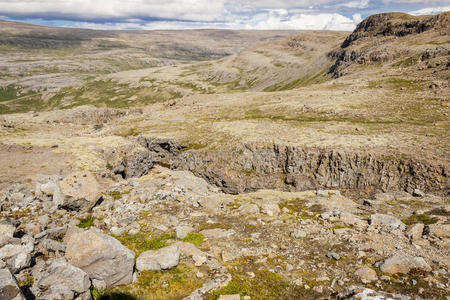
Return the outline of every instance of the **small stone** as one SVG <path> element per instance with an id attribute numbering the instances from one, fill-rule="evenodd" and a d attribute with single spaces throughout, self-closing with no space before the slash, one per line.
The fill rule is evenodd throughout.
<path id="1" fill-rule="evenodd" d="M 371 215 L 371 225 L 379 225 L 383 226 L 389 230 L 390 231 L 394 231 L 392 230 L 398 229 L 402 231 L 405 230 L 406 226 L 402 221 L 390 215 L 382 214 L 375 214 Z"/>
<path id="2" fill-rule="evenodd" d="M 292 234 L 290 234 L 292 238 L 297 238 L 295 239 L 304 238 L 308 235 L 307 234 L 304 230 L 297 228 L 296 228 L 290 233 Z"/>
<path id="3" fill-rule="evenodd" d="M 213 229 L 208 229 L 200 231 L 200 235 L 201 234 L 207 238 L 211 239 L 228 238 L 232 235 L 235 234 L 235 231 L 231 229 L 229 230 L 228 230 L 217 228 Z"/>
<path id="4" fill-rule="evenodd" d="M 218 299 L 216 300 L 240 300 L 240 295 L 238 294 L 234 294 L 232 295 L 220 295 Z"/>
<path id="5" fill-rule="evenodd" d="M 341 258 L 340 255 L 334 252 L 328 252 L 326 256 L 331 259 L 338 260 Z"/>
<path id="6" fill-rule="evenodd" d="M 420 223 L 417 223 L 408 228 L 408 229 L 405 234 L 411 241 L 414 241 L 420 239 L 422 236 L 424 228 L 424 224 Z"/>
<path id="7" fill-rule="evenodd" d="M 3 237 L 7 237 L 11 238 L 13 237 L 16 230 L 16 227 L 9 222 L 5 220 L 1 220 L 0 223 L 0 238 Z"/>
<path id="8" fill-rule="evenodd" d="M 415 197 L 424 197 L 425 195 L 425 193 L 418 189 L 414 189 L 413 193 L 411 194 Z"/>
<path id="9" fill-rule="evenodd" d="M 203 278 L 204 276 L 204 274 L 203 273 L 199 271 L 199 272 L 196 273 L 196 277 L 199 278 Z"/>
<path id="10" fill-rule="evenodd" d="M 378 279 L 377 276 L 376 272 L 372 269 L 366 266 L 364 266 L 356 271 L 355 274 L 360 279 L 362 283 L 368 283 L 374 281 Z"/>
<path id="11" fill-rule="evenodd" d="M 275 216 L 279 215 L 280 211 L 280 209 L 278 203 L 274 202 L 272 203 L 268 202 L 270 203 L 264 203 L 262 206 L 262 212 L 268 215 L 269 216 Z"/>
<path id="12" fill-rule="evenodd" d="M 137 258 L 136 263 L 136 269 L 139 271 L 148 270 L 152 270 L 156 271 L 169 269 L 174 267 L 178 265 L 179 260 L 180 256 L 180 245 L 172 245 L 156 250 L 149 250 L 144 252 Z"/>
<path id="13" fill-rule="evenodd" d="M 240 214 L 251 214 L 249 215 L 257 214 L 260 212 L 259 207 L 255 204 L 250 203 L 246 203 L 242 205 L 241 205 L 238 210 Z"/>
<path id="14" fill-rule="evenodd" d="M 178 239 L 183 239 L 190 233 L 194 231 L 194 228 L 190 226 L 186 225 L 180 225 L 175 228 L 175 237 Z"/>

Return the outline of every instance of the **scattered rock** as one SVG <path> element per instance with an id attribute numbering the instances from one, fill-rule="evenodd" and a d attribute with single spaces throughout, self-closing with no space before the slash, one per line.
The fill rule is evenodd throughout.
<path id="1" fill-rule="evenodd" d="M 101 232 L 100 230 L 94 228 L 86 231 L 80 231 L 72 233 L 67 240 L 67 247 L 65 256 L 68 262 L 88 273 L 90 278 L 99 282 L 104 282 L 105 288 L 110 288 L 119 285 L 131 284 L 132 280 L 134 263 L 134 253 L 122 245 L 119 241 L 112 237 Z"/>
<path id="2" fill-rule="evenodd" d="M 258 214 L 260 211 L 258 205 L 250 203 L 246 203 L 242 205 L 241 205 L 238 210 L 240 214 L 247 214 L 251 215 L 254 214 Z"/>
<path id="3" fill-rule="evenodd" d="M 431 268 L 422 257 L 416 257 L 407 255 L 397 254 L 387 259 L 381 264 L 380 269 L 383 273 L 395 274 L 400 273 L 407 274 L 410 270 L 416 269 L 428 272 L 432 270 Z"/>
<path id="4" fill-rule="evenodd" d="M 184 225 L 180 225 L 175 228 L 175 235 L 177 239 L 183 239 L 190 233 L 194 231 L 194 228 L 190 226 Z"/>
<path id="5" fill-rule="evenodd" d="M 303 230 L 299 228 L 295 228 L 291 233 L 291 237 L 296 238 L 296 239 L 303 238 L 307 236 L 307 233 Z"/>
<path id="6" fill-rule="evenodd" d="M 417 240 L 421 238 L 424 230 L 424 224 L 420 223 L 418 223 L 409 227 L 406 232 L 406 236 L 412 241 L 413 241 Z"/>
<path id="7" fill-rule="evenodd" d="M 334 252 L 328 252 L 326 256 L 331 259 L 338 260 L 340 260 L 341 256 L 340 258 L 340 255 Z"/>
<path id="8" fill-rule="evenodd" d="M 11 238 L 13 237 L 16 230 L 16 227 L 9 222 L 5 220 L 1 220 L 0 223 L 0 238 L 7 237 Z"/>
<path id="9" fill-rule="evenodd" d="M 228 230 L 217 228 L 213 229 L 208 229 L 200 231 L 200 235 L 201 234 L 207 238 L 212 239 L 227 238 L 235 234 L 235 231 L 231 229 L 229 230 Z"/>
<path id="10" fill-rule="evenodd" d="M 239 294 L 234 294 L 232 295 L 220 295 L 218 299 L 219 300 L 239 300 L 241 299 Z"/>
<path id="11" fill-rule="evenodd" d="M 391 231 L 398 229 L 402 231 L 405 230 L 406 226 L 402 221 L 390 215 L 382 214 L 375 214 L 371 215 L 371 225 L 380 225 Z"/>
<path id="12" fill-rule="evenodd" d="M 136 263 L 136 268 L 138 271 L 149 270 L 157 271 L 169 269 L 174 267 L 178 265 L 180 254 L 180 249 L 179 245 L 172 245 L 156 250 L 149 250 L 144 252 L 137 258 Z"/>
<path id="13" fill-rule="evenodd" d="M 415 197 L 424 197 L 425 195 L 425 193 L 418 189 L 414 189 L 412 195 Z"/>
<path id="14" fill-rule="evenodd" d="M 269 216 L 276 216 L 280 213 L 280 209 L 278 203 L 272 202 L 274 203 L 269 203 L 271 202 L 262 204 L 262 212 L 268 215 Z"/>
<path id="15" fill-rule="evenodd" d="M 363 267 L 362 267 L 355 272 L 355 275 L 364 283 L 368 283 L 374 281 L 378 279 L 376 272 L 372 269 L 366 266 L 365 266 Z"/>
<path id="16" fill-rule="evenodd" d="M 439 238 L 450 238 L 450 224 L 430 224 L 432 225 L 428 225 L 428 229 L 430 235 L 431 234 Z"/>

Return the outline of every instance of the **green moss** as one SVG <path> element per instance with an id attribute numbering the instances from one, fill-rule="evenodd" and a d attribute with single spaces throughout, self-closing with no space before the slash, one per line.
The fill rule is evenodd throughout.
<path id="1" fill-rule="evenodd" d="M 94 220 L 95 220 L 92 216 L 88 216 L 88 217 L 80 219 L 79 218 L 80 222 L 77 226 L 80 228 L 89 228 L 93 226 L 94 224 Z"/>
<path id="2" fill-rule="evenodd" d="M 250 176 L 254 174 L 255 173 L 254 169 L 243 169 L 241 170 L 239 171 L 247 176 Z"/>
<path id="3" fill-rule="evenodd" d="M 426 225 L 428 225 L 433 224 L 437 222 L 437 220 L 436 218 L 432 218 L 428 215 L 424 214 L 419 214 L 417 215 L 411 215 L 410 217 L 402 219 L 402 222 L 406 224 L 406 225 L 410 225 L 418 223 L 422 223 Z"/>
<path id="4" fill-rule="evenodd" d="M 199 245 L 203 242 L 205 238 L 202 234 L 196 233 L 190 233 L 183 239 L 182 240 L 183 242 L 187 242 L 191 243 L 195 245 Z"/>
<path id="5" fill-rule="evenodd" d="M 135 235 L 130 235 L 126 234 L 121 236 L 115 236 L 123 245 L 129 249 L 134 251 L 138 255 L 143 252 L 149 250 L 156 250 L 168 246 L 167 240 L 171 239 L 175 239 L 175 235 L 167 233 L 161 235 L 150 239 L 149 233 L 141 232 Z"/>
<path id="6" fill-rule="evenodd" d="M 191 143 L 193 144 L 188 144 L 190 145 L 182 150 L 184 151 L 193 150 L 197 150 L 202 149 L 207 147 L 209 145 L 198 143 Z"/>
<path id="7" fill-rule="evenodd" d="M 190 294 L 195 290 L 199 288 L 203 285 L 204 280 L 195 276 L 197 269 L 188 265 L 181 263 L 175 268 L 169 270 L 159 271 L 143 271 L 140 276 L 137 282 L 131 285 L 118 287 L 107 291 L 104 291 L 93 289 L 92 292 L 94 300 L 113 299 L 146 299 L 150 300 L 163 299 L 182 299 Z"/>

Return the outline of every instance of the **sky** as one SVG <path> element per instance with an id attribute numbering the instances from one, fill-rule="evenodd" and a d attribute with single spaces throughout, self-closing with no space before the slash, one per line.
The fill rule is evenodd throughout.
<path id="1" fill-rule="evenodd" d="M 450 0 L 402 0 L 398 1 L 386 0 L 352 0 L 348 1 L 324 0 L 308 1 L 302 0 L 151 0 L 0 0 L 0 19 L 19 21 L 40 25 L 101 29 L 187 29 L 210 28 L 239 29 L 282 29 L 335 30 L 350 31 L 354 29 L 359 22 L 368 16 L 377 13 L 395 11 L 404 12 L 416 15 L 427 14 L 434 14 L 450 10 Z"/>

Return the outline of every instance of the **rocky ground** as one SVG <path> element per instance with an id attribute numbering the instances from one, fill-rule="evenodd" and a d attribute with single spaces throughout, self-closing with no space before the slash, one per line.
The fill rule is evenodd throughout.
<path id="1" fill-rule="evenodd" d="M 31 298 L 46 299 L 90 299 L 91 294 L 98 299 L 115 297 L 155 299 L 216 299 L 221 295 L 237 294 L 255 299 L 314 299 L 319 298 L 360 299 L 365 292 L 396 299 L 444 299 L 449 289 L 449 204 L 444 198 L 416 190 L 411 194 L 404 192 L 378 193 L 367 199 L 344 195 L 339 190 L 318 190 L 299 192 L 285 192 L 266 190 L 237 195 L 223 194 L 215 187 L 186 171 L 173 171 L 157 165 L 147 176 L 118 181 L 105 189 L 90 172 L 75 172 L 64 177 L 57 175 L 37 175 L 35 187 L 17 184 L 2 190 L 1 207 L 2 211 L 0 255 L 2 267 L 1 295 L 7 299 Z"/>
<path id="2" fill-rule="evenodd" d="M 431 18 L 384 13 L 367 19 L 351 34 L 323 32 L 260 32 L 251 38 L 252 32 L 194 31 L 183 37 L 179 32 L 107 32 L 59 30 L 5 22 L 0 30 L 1 67 L 0 112 L 0 136 L 0 299 L 395 299 L 448 299 L 450 289 L 449 114 L 449 13 Z M 59 71 L 38 69 L 60 54 Z M 26 47 L 40 48 L 29 55 L 37 61 L 16 61 Z M 90 71 L 85 61 L 98 57 L 98 69 L 91 78 L 84 78 Z M 115 65 L 129 54 L 134 65 Z M 138 62 L 150 53 L 157 65 Z M 71 45 L 56 37 L 71 34 Z M 197 48 L 189 39 L 198 38 Z M 36 39 L 35 34 L 42 31 L 42 39 Z M 66 72 L 71 62 L 74 73 Z M 22 32 L 16 37 L 11 28 Z M 55 78 L 61 76 L 64 87 Z"/>

